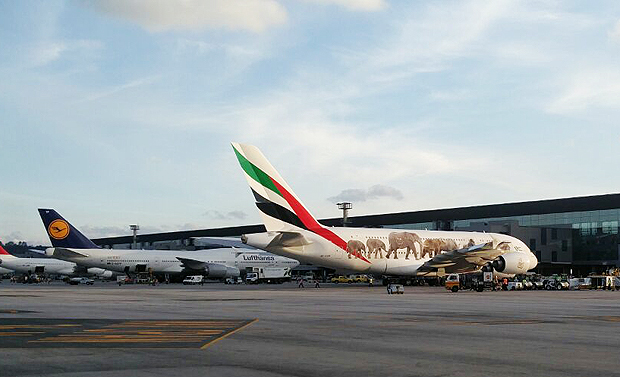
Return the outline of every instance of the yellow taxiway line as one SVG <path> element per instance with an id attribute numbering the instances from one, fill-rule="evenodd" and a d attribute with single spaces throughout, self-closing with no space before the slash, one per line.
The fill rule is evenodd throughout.
<path id="1" fill-rule="evenodd" d="M 256 318 L 248 323 L 228 333 L 223 336 L 217 338 L 203 345 L 200 349 L 205 349 L 219 341 L 241 330 L 258 321 L 260 319 Z"/>

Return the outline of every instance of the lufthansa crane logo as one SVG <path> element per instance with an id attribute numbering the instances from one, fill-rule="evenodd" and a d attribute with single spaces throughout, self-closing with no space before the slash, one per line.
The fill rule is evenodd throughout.
<path id="1" fill-rule="evenodd" d="M 52 221 L 48 227 L 48 234 L 53 238 L 57 240 L 61 240 L 66 238 L 69 234 L 70 230 L 68 223 L 66 221 L 59 219 Z"/>

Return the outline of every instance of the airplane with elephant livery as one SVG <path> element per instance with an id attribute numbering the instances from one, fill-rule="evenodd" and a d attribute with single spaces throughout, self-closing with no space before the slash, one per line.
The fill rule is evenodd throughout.
<path id="1" fill-rule="evenodd" d="M 371 274 L 403 277 L 410 276 L 441 276 L 451 273 L 465 273 L 491 269 L 499 275 L 511 275 L 524 273 L 538 265 L 538 259 L 520 239 L 503 234 L 474 232 L 413 230 L 378 228 L 327 227 L 319 223 L 310 213 L 280 175 L 256 146 L 236 143 L 231 144 L 253 194 L 267 232 L 242 235 L 242 241 L 251 246 L 308 263 L 335 269 Z"/>

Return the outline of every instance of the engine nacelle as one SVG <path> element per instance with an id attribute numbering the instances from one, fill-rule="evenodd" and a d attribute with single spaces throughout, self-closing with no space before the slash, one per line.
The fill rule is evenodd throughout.
<path id="1" fill-rule="evenodd" d="M 113 272 L 109 270 L 103 270 L 105 271 L 97 275 L 98 276 L 103 279 L 111 279 L 113 276 Z"/>
<path id="2" fill-rule="evenodd" d="M 514 252 L 510 252 L 502 255 L 492 262 L 493 268 L 498 272 L 506 274 L 522 274 L 537 266 L 538 261 L 534 255 L 530 253 Z"/>
<path id="3" fill-rule="evenodd" d="M 210 263 L 205 266 L 205 276 L 209 278 L 210 279 L 219 279 L 227 277 L 228 267 L 225 266 L 220 264 L 212 264 Z"/>
<path id="4" fill-rule="evenodd" d="M 240 271 L 238 268 L 234 267 L 227 267 L 227 270 L 226 277 L 239 277 L 240 275 Z"/>

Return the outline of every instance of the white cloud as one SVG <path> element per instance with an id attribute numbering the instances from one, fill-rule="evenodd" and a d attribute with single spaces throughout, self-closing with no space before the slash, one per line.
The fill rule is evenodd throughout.
<path id="1" fill-rule="evenodd" d="M 620 43 L 620 20 L 618 20 L 612 29 L 608 31 L 608 36 L 611 41 L 618 43 Z"/>
<path id="2" fill-rule="evenodd" d="M 403 200 L 404 196 L 401 191 L 393 187 L 378 184 L 366 189 L 346 189 L 337 195 L 326 199 L 333 203 L 337 203 L 342 201 L 359 202 L 364 202 L 368 200 L 373 200 L 383 198 L 390 198 L 398 201 Z"/>
<path id="3" fill-rule="evenodd" d="M 247 216 L 246 212 L 236 210 L 225 213 L 215 210 L 208 210 L 202 215 L 212 220 L 216 220 L 220 221 L 227 220 L 244 220 Z"/>
<path id="4" fill-rule="evenodd" d="M 424 72 L 434 72 L 446 69 L 453 59 L 477 53 L 479 48 L 477 44 L 485 35 L 488 30 L 508 14 L 513 6 L 511 1 L 497 1 L 482 3 L 475 1 L 463 1 L 465 2 L 450 3 L 444 6 L 428 5 L 424 12 L 413 14 L 404 21 L 395 25 L 394 36 L 388 39 L 379 47 L 364 54 L 356 54 L 351 63 L 358 66 L 360 59 L 369 62 L 368 67 L 374 73 L 374 80 L 381 82 L 392 81 L 400 81 L 417 73 Z"/>
<path id="5" fill-rule="evenodd" d="M 584 111 L 592 108 L 620 109 L 620 69 L 612 67 L 593 67 L 589 69 L 583 69 L 571 75 L 562 94 L 547 106 L 547 111 L 551 113 L 562 114 L 567 114 Z"/>
<path id="6" fill-rule="evenodd" d="M 214 29 L 244 30 L 254 32 L 262 32 L 271 27 L 278 26 L 286 23 L 288 18 L 287 12 L 281 4 L 274 0 L 95 0 L 87 3 L 97 10 L 107 14 L 134 22 L 151 32 L 160 32 L 172 30 L 191 30 Z"/>
<path id="7" fill-rule="evenodd" d="M 349 10 L 356 11 L 376 11 L 384 9 L 386 6 L 386 2 L 383 0 L 305 0 L 306 2 L 310 2 L 324 4 L 333 4 L 341 6 Z"/>
<path id="8" fill-rule="evenodd" d="M 97 50 L 102 48 L 101 42 L 94 40 L 62 40 L 60 41 L 45 41 L 39 43 L 30 49 L 30 52 L 28 57 L 31 64 L 35 66 L 42 66 L 58 60 L 64 55 L 69 52 L 76 51 L 84 52 L 87 51 Z"/>
<path id="9" fill-rule="evenodd" d="M 139 87 L 144 85 L 148 85 L 154 82 L 158 78 L 154 77 L 147 77 L 139 79 L 133 80 L 124 84 L 119 85 L 106 89 L 106 90 L 89 95 L 82 99 L 76 102 L 76 103 L 92 101 L 107 97 L 126 90 L 132 88 Z"/>

